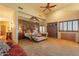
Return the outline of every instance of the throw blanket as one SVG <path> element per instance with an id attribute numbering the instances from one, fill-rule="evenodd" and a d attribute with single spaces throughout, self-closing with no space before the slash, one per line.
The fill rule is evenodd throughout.
<path id="1" fill-rule="evenodd" d="M 9 52 L 4 55 L 5 56 L 27 56 L 27 55 L 21 47 L 17 44 L 18 45 L 14 45 Z"/>

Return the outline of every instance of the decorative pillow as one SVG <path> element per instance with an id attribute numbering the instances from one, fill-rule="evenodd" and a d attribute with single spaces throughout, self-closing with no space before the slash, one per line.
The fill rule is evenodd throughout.
<path id="1" fill-rule="evenodd" d="M 27 38 L 31 39 L 31 34 L 29 33 L 25 33 L 25 37 L 29 37 Z"/>
<path id="2" fill-rule="evenodd" d="M 8 52 L 10 48 L 6 43 L 1 40 L 0 41 L 0 54 L 1 56 Z"/>
<path id="3" fill-rule="evenodd" d="M 8 46 L 12 48 L 14 46 L 13 42 L 7 42 Z"/>

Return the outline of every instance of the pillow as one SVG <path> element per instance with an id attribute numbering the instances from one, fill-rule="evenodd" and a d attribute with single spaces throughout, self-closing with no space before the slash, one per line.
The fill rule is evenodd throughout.
<path id="1" fill-rule="evenodd" d="M 7 42 L 7 45 L 12 48 L 14 46 L 13 42 Z"/>
<path id="2" fill-rule="evenodd" d="M 1 56 L 8 52 L 10 48 L 4 41 L 0 40 L 0 56 Z"/>
<path id="3" fill-rule="evenodd" d="M 25 37 L 31 37 L 31 34 L 29 33 L 25 33 Z"/>

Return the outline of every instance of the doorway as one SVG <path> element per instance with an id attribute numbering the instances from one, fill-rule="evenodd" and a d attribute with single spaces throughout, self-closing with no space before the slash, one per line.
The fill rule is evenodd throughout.
<path id="1" fill-rule="evenodd" d="M 8 21 L 0 21 L 0 38 L 5 41 L 6 41 L 6 34 L 8 30 L 8 25 L 9 27 Z"/>
<path id="2" fill-rule="evenodd" d="M 6 25 L 2 25 L 0 26 L 1 28 L 1 35 L 5 35 L 6 33 Z"/>

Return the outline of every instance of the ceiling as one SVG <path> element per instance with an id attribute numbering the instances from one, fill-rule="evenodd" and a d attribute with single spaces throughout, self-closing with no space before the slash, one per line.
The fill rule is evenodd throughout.
<path id="1" fill-rule="evenodd" d="M 40 6 L 46 6 L 48 4 L 46 3 L 19 3 L 13 4 L 15 3 L 8 3 L 10 4 L 5 3 L 5 4 L 2 5 L 7 5 L 15 8 L 19 7 L 19 6 L 23 8 L 27 7 L 31 7 L 43 13 L 46 15 L 49 13 L 51 12 L 47 10 L 44 12 L 42 12 L 44 9 L 45 8 L 40 8 Z M 50 3 L 50 5 L 58 5 L 56 7 L 52 8 L 51 7 L 52 11 L 56 11 L 57 10 L 65 7 L 70 5 L 72 4 L 66 3 Z"/>
<path id="2" fill-rule="evenodd" d="M 69 9 L 71 7 L 68 6 L 71 6 L 73 4 L 69 3 L 50 3 L 50 5 L 56 5 L 56 7 L 50 9 L 53 11 L 51 11 L 45 10 L 47 11 L 43 12 L 44 8 L 40 8 L 40 6 L 46 6 L 48 4 L 46 3 L 3 3 L 1 4 L 0 5 L 8 6 L 7 7 L 13 8 L 18 10 L 18 7 L 22 7 L 23 8 L 22 12 L 23 11 L 34 16 L 39 17 L 43 19 L 46 19 L 47 16 L 51 14 L 49 13 L 52 13 L 58 10 L 64 9 L 67 10 L 65 8 Z M 66 7 L 70 7 L 68 8 Z M 72 7 L 73 7 L 74 6 L 72 6 Z M 24 16 L 24 15 L 23 14 L 23 16 Z M 29 17 L 29 16 L 28 15 L 28 17 Z"/>
<path id="3" fill-rule="evenodd" d="M 40 8 L 40 6 L 46 6 L 48 4 L 46 3 L 39 3 L 33 4 L 34 3 L 30 4 L 26 4 L 26 5 L 30 5 L 31 7 L 31 5 L 37 9 L 42 12 L 46 15 L 47 15 L 51 12 L 54 11 L 53 12 L 57 10 L 65 7 L 70 5 L 72 4 L 70 4 L 66 3 L 68 4 L 60 3 L 50 3 L 50 5 L 56 5 L 56 7 L 50 9 L 53 11 L 46 10 L 47 11 L 43 12 L 44 8 Z"/>
<path id="4" fill-rule="evenodd" d="M 9 21 L 13 18 L 11 18 L 13 15 L 13 10 L 10 8 L 6 8 L 8 7 L 2 6 L 0 4 L 0 21 Z"/>

